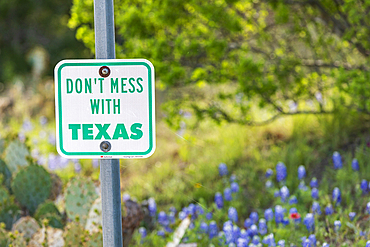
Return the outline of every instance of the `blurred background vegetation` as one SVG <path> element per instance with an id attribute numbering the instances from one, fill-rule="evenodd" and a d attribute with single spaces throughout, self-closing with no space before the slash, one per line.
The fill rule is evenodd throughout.
<path id="1" fill-rule="evenodd" d="M 370 136 L 368 130 L 370 123 L 370 14 L 370 1 L 343 0 L 168 0 L 158 1 L 136 0 L 115 0 L 116 46 L 117 58 L 146 58 L 154 64 L 156 72 L 157 116 L 157 149 L 155 154 L 147 160 L 121 160 L 122 191 L 129 193 L 140 201 L 154 196 L 161 207 L 168 208 L 172 205 L 181 207 L 190 202 L 199 202 L 201 197 L 207 202 L 212 201 L 215 191 L 222 191 L 223 183 L 217 183 L 218 163 L 225 162 L 240 179 L 240 185 L 247 189 L 237 209 L 242 214 L 260 207 L 267 207 L 272 202 L 264 198 L 264 185 L 259 183 L 266 169 L 272 167 L 280 160 L 288 166 L 289 188 L 297 188 L 296 167 L 303 165 L 310 171 L 311 175 L 330 183 L 330 155 L 336 150 L 340 150 L 346 163 L 359 156 L 360 164 L 368 171 L 363 178 L 370 179 L 369 156 Z M 55 64 L 64 58 L 94 58 L 93 0 L 58 1 L 54 0 L 31 1 L 27 0 L 6 1 L 0 0 L 0 121 L 1 147 L 6 146 L 6 141 L 18 138 L 25 142 L 36 160 L 46 160 L 42 164 L 48 167 L 48 157 L 57 153 L 52 140 L 54 131 L 54 94 L 52 77 Z M 98 181 L 99 173 L 88 160 L 81 160 L 82 169 L 77 170 L 72 161 L 66 169 L 56 171 L 65 184 L 78 173 Z M 29 122 L 34 127 L 28 130 L 24 125 Z"/>

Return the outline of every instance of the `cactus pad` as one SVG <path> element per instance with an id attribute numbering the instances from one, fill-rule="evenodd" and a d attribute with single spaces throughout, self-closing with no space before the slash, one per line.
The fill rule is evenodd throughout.
<path id="1" fill-rule="evenodd" d="M 3 222 L 5 225 L 5 229 L 7 230 L 11 230 L 14 222 L 16 222 L 20 217 L 21 210 L 20 209 L 17 205 L 8 203 L 6 203 L 10 205 L 2 205 L 0 208 L 0 222 Z"/>
<path id="2" fill-rule="evenodd" d="M 27 216 L 19 219 L 13 226 L 12 230 L 13 232 L 17 231 L 20 233 L 22 233 L 24 239 L 31 239 L 34 234 L 40 229 L 40 227 L 36 220 L 34 218 Z"/>
<path id="3" fill-rule="evenodd" d="M 82 225 L 85 224 L 88 213 L 91 206 L 94 201 L 98 196 L 95 190 L 95 187 L 92 181 L 87 178 L 83 178 L 75 178 L 71 180 L 66 189 L 65 194 L 65 207 L 67 215 L 70 219 L 74 220 L 79 219 Z"/>
<path id="4" fill-rule="evenodd" d="M 65 245 L 63 237 L 63 231 L 59 229 L 55 229 L 51 227 L 46 227 L 48 228 L 43 228 L 41 229 L 34 235 L 29 244 L 29 247 L 34 246 L 34 247 L 38 246 L 42 247 L 45 242 L 47 247 L 61 247 L 65 246 Z"/>
<path id="5" fill-rule="evenodd" d="M 55 204 L 53 202 L 47 201 L 39 206 L 36 211 L 34 217 L 38 220 L 42 218 L 47 215 L 51 214 L 55 214 L 56 215 L 61 216 L 61 215 Z"/>
<path id="6" fill-rule="evenodd" d="M 22 143 L 18 140 L 14 140 L 6 147 L 5 152 L 5 161 L 11 173 L 15 173 L 20 169 L 18 168 L 24 167 L 29 165 L 29 163 L 26 158 L 30 154 L 28 149 L 27 148 L 24 143 Z"/>
<path id="7" fill-rule="evenodd" d="M 14 178 L 11 185 L 12 186 L 12 190 L 17 200 L 21 205 L 26 207 L 29 211 L 32 216 L 39 205 L 45 201 L 49 197 L 51 189 L 51 184 L 52 184 L 50 175 L 42 166 L 36 165 L 29 165 L 18 172 Z"/>
<path id="8" fill-rule="evenodd" d="M 3 184 L 9 189 L 10 189 L 11 183 L 11 179 L 12 175 L 8 167 L 4 161 L 0 159 L 0 174 L 4 175 L 3 176 Z"/>
<path id="9" fill-rule="evenodd" d="M 103 246 L 103 238 L 102 231 L 101 231 L 93 233 L 89 236 L 87 241 L 88 242 L 84 243 L 84 247 L 99 247 Z"/>
<path id="10" fill-rule="evenodd" d="M 99 196 L 94 202 L 88 214 L 88 215 L 85 228 L 87 230 L 91 233 L 99 231 L 100 228 L 102 224 L 102 204 L 101 199 Z"/>
<path id="11" fill-rule="evenodd" d="M 87 234 L 83 227 L 83 226 L 78 223 L 74 222 L 70 222 L 66 227 L 64 233 L 65 246 L 83 246 L 83 244 L 85 241 L 87 237 Z"/>
<path id="12" fill-rule="evenodd" d="M 5 187 L 0 186 L 0 206 L 4 205 L 9 199 L 9 194 L 7 190 L 8 189 L 3 188 Z"/>

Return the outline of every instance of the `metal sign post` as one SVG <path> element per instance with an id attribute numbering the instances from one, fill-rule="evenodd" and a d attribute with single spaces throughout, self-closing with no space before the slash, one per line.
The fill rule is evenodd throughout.
<path id="1" fill-rule="evenodd" d="M 119 159 L 102 159 L 100 163 L 101 189 L 102 205 L 103 242 L 103 247 L 122 247 L 122 226 L 121 205 L 120 182 L 120 174 Z M 114 13 L 113 0 L 94 0 L 94 17 L 95 39 L 95 47 L 96 59 L 115 59 L 115 45 L 114 22 Z"/>

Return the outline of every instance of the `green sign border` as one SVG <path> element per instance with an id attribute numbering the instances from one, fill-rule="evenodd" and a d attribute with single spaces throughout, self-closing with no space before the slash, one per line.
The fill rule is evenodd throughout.
<path id="1" fill-rule="evenodd" d="M 58 96 L 59 132 L 59 147 L 61 152 L 66 155 L 73 156 L 73 155 L 78 156 L 94 155 L 105 156 L 111 156 L 115 155 L 126 156 L 144 156 L 149 154 L 153 149 L 153 121 L 152 88 L 152 70 L 150 66 L 146 63 L 142 61 L 134 62 L 133 61 L 127 62 L 121 61 L 123 62 L 94 62 L 90 63 L 68 62 L 64 63 L 59 66 L 57 74 L 58 76 Z M 132 65 L 144 65 L 148 70 L 148 89 L 149 103 L 149 149 L 144 152 L 68 152 L 64 150 L 63 146 L 62 123 L 62 112 L 61 81 L 61 71 L 64 67 L 71 66 L 129 66 Z"/>

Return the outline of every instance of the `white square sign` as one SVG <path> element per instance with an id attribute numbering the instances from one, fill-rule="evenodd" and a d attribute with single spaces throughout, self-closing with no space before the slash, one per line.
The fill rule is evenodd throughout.
<path id="1" fill-rule="evenodd" d="M 155 102 L 154 67 L 150 62 L 144 59 L 87 59 L 82 60 L 63 60 L 56 65 L 54 73 L 55 85 L 56 124 L 57 148 L 60 155 L 69 158 L 146 158 L 153 154 L 155 147 Z"/>

